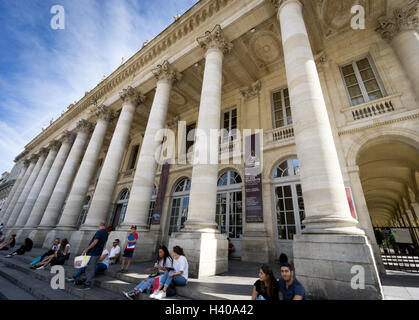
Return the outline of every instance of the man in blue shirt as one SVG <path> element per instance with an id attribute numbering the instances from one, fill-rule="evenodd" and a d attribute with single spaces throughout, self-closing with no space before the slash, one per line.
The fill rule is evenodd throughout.
<path id="1" fill-rule="evenodd" d="M 84 250 L 82 254 L 84 255 L 91 256 L 88 264 L 86 267 L 86 278 L 83 285 L 80 289 L 84 290 L 88 290 L 91 286 L 91 282 L 95 274 L 96 269 L 96 265 L 102 255 L 103 249 L 108 239 L 108 233 L 105 226 L 105 222 L 101 222 L 99 226 L 99 230 L 95 234 L 90 242 L 88 247 Z"/>
<path id="2" fill-rule="evenodd" d="M 305 290 L 303 286 L 294 276 L 294 266 L 289 262 L 281 264 L 281 278 L 279 282 L 281 291 L 285 300 L 305 300 L 306 298 L 305 294 Z"/>

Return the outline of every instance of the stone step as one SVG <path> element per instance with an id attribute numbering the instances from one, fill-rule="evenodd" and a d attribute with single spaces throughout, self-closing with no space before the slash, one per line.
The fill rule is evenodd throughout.
<path id="1" fill-rule="evenodd" d="M 33 277 L 33 276 L 20 271 L 8 266 L 4 264 L 0 264 L 0 276 L 6 279 L 13 284 L 18 287 L 22 289 L 38 300 L 79 300 L 79 298 L 72 295 L 62 290 L 53 290 L 50 285 L 46 282 Z"/>
<path id="2" fill-rule="evenodd" d="M 0 276 L 0 300 L 36 300 L 36 298 L 27 292 L 6 279 Z M 6 266 L 0 264 L 0 268 L 6 268 Z"/>
<path id="3" fill-rule="evenodd" d="M 139 282 L 130 283 L 114 277 L 110 276 L 105 272 L 104 274 L 98 275 L 93 279 L 93 286 L 91 290 L 87 291 L 81 291 L 72 283 L 66 283 L 66 290 L 85 299 L 89 299 L 88 294 L 92 291 L 103 290 L 100 292 L 100 297 L 93 297 L 93 299 L 110 300 L 122 300 L 126 299 L 121 292 L 131 291 Z M 0 261 L 4 261 L 4 263 L 15 268 L 24 273 L 33 273 L 38 278 L 49 283 L 50 279 L 55 275 L 49 273 L 49 270 L 33 270 L 29 268 L 29 264 L 33 259 L 33 257 L 22 255 L 24 256 L 16 256 L 12 258 L 0 258 Z M 71 266 L 66 265 L 64 268 L 66 272 L 66 278 L 71 276 L 75 273 L 75 269 Z M 185 297 L 176 296 L 166 299 L 169 300 L 190 300 Z M 140 295 L 137 300 L 152 300 L 146 295 Z M 108 294 L 103 294 L 108 291 Z"/>
<path id="4" fill-rule="evenodd" d="M 28 257 L 25 258 L 17 256 L 13 258 L 8 258 L 0 257 L 0 263 L 2 263 L 10 269 L 12 269 L 32 279 L 42 282 L 50 292 L 64 292 L 79 299 L 88 300 L 124 300 L 121 294 L 113 291 L 108 290 L 98 286 L 99 282 L 95 281 L 93 283 L 93 287 L 89 290 L 80 290 L 72 283 L 65 283 L 65 290 L 53 290 L 50 286 L 51 278 L 55 275 L 50 273 L 50 270 L 33 270 L 29 268 Z M 107 279 L 108 281 L 114 279 Z"/>

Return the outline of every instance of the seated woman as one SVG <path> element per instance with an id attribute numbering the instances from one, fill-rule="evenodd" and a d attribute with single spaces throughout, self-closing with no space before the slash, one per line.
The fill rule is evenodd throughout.
<path id="1" fill-rule="evenodd" d="M 259 272 L 259 280 L 256 281 L 253 287 L 252 300 L 262 300 L 275 301 L 279 301 L 279 283 L 276 279 L 271 269 L 267 265 L 262 265 Z"/>
<path id="2" fill-rule="evenodd" d="M 6 258 L 8 258 L 12 257 L 16 255 L 24 255 L 26 251 L 27 252 L 28 252 L 32 250 L 33 244 L 32 240 L 28 238 L 26 238 L 23 245 L 18 249 L 12 253 L 6 256 Z"/>
<path id="3" fill-rule="evenodd" d="M 67 239 L 63 239 L 60 245 L 59 250 L 42 261 L 30 267 L 33 269 L 35 269 L 39 270 L 43 269 L 49 264 L 51 264 L 51 266 L 58 265 L 64 265 L 65 261 L 69 259 L 70 255 L 70 244 L 69 244 Z"/>
<path id="4" fill-rule="evenodd" d="M 160 284 L 158 289 L 150 296 L 150 298 L 161 299 L 165 298 L 167 290 L 172 281 L 175 285 L 180 286 L 186 286 L 188 279 L 188 263 L 182 248 L 176 245 L 173 249 L 173 253 L 174 260 L 173 265 L 174 271 L 166 271 L 160 280 Z"/>
<path id="5" fill-rule="evenodd" d="M 9 250 L 14 247 L 16 243 L 15 239 L 16 235 L 14 234 L 10 236 L 8 240 L 0 245 L 0 250 Z"/>
<path id="6" fill-rule="evenodd" d="M 134 300 L 135 297 L 149 288 L 153 286 L 155 278 L 160 276 L 164 274 L 167 270 L 173 269 L 173 259 L 170 254 L 166 246 L 160 246 L 158 250 L 158 256 L 154 267 L 149 268 L 145 270 L 146 273 L 155 272 L 157 275 L 150 276 L 135 287 L 133 291 L 127 292 L 122 292 L 128 299 Z"/>

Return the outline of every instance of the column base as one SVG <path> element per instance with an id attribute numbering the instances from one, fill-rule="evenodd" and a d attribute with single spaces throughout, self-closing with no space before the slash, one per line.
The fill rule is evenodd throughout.
<path id="1" fill-rule="evenodd" d="M 33 246 L 36 247 L 44 247 L 44 245 L 45 239 L 47 235 L 51 230 L 52 229 L 36 229 L 31 231 L 28 237 L 33 241 Z"/>
<path id="2" fill-rule="evenodd" d="M 33 230 L 34 229 L 27 229 L 21 228 L 23 229 L 19 229 L 16 233 L 16 243 L 23 243 L 26 238 L 30 238 L 31 240 L 33 239 L 29 236 Z"/>
<path id="3" fill-rule="evenodd" d="M 189 274 L 190 277 L 201 278 L 227 272 L 228 270 L 228 242 L 226 234 L 214 233 L 198 233 L 179 232 L 172 234 L 169 240 L 169 251 L 171 251 L 174 246 L 178 246 L 182 247 L 188 260 Z"/>
<path id="4" fill-rule="evenodd" d="M 242 241 L 242 250 L 241 259 L 242 261 L 264 263 L 269 263 L 270 261 L 268 238 L 266 235 L 254 232 L 244 235 Z"/>
<path id="5" fill-rule="evenodd" d="M 371 246 L 365 236 L 333 235 L 310 235 L 304 234 L 295 236 L 293 247 L 295 270 L 296 277 L 304 286 L 309 299 L 344 300 L 382 300 L 383 296 L 381 284 Z M 351 286 L 351 281 L 359 285 L 358 278 L 365 279 L 365 284 L 364 289 L 353 289 Z M 358 271 L 351 273 L 353 266 L 358 266 L 363 268 L 365 277 Z"/>

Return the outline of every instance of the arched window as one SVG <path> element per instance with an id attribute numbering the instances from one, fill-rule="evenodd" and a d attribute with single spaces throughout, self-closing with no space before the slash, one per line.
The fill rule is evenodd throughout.
<path id="1" fill-rule="evenodd" d="M 228 237 L 231 239 L 241 239 L 243 234 L 242 205 L 242 178 L 236 171 L 230 170 L 221 175 L 218 181 L 217 203 L 216 212 L 216 221 L 221 232 L 222 233 L 228 233 Z"/>
<path id="2" fill-rule="evenodd" d="M 276 209 L 278 236 L 278 240 L 293 240 L 295 234 L 300 234 L 303 228 L 302 222 L 305 218 L 304 204 L 302 190 L 299 175 L 299 163 L 297 158 L 291 158 L 282 162 L 275 168 L 273 176 L 274 201 Z"/>
<path id="3" fill-rule="evenodd" d="M 124 220 L 128 203 L 129 197 L 130 194 L 128 189 L 125 189 L 121 191 L 121 192 L 116 203 L 114 214 L 112 221 L 112 226 L 114 230 L 117 230 L 121 224 Z"/>
<path id="4" fill-rule="evenodd" d="M 169 230 L 169 237 L 173 232 L 177 232 L 183 228 L 184 224 L 187 219 L 189 200 L 189 194 L 191 185 L 191 181 L 187 178 L 184 178 L 176 185 L 172 194 L 171 212 Z"/>
<path id="5" fill-rule="evenodd" d="M 151 199 L 149 211 L 148 221 L 148 225 L 150 228 L 152 221 L 152 217 L 154 212 L 155 204 L 157 196 L 157 188 L 155 184 L 154 186 Z"/>
<path id="6" fill-rule="evenodd" d="M 87 196 L 84 203 L 83 204 L 82 210 L 79 216 L 79 218 L 77 224 L 77 229 L 78 229 L 84 224 L 87 217 L 88 212 L 91 200 L 91 197 L 89 196 Z"/>

